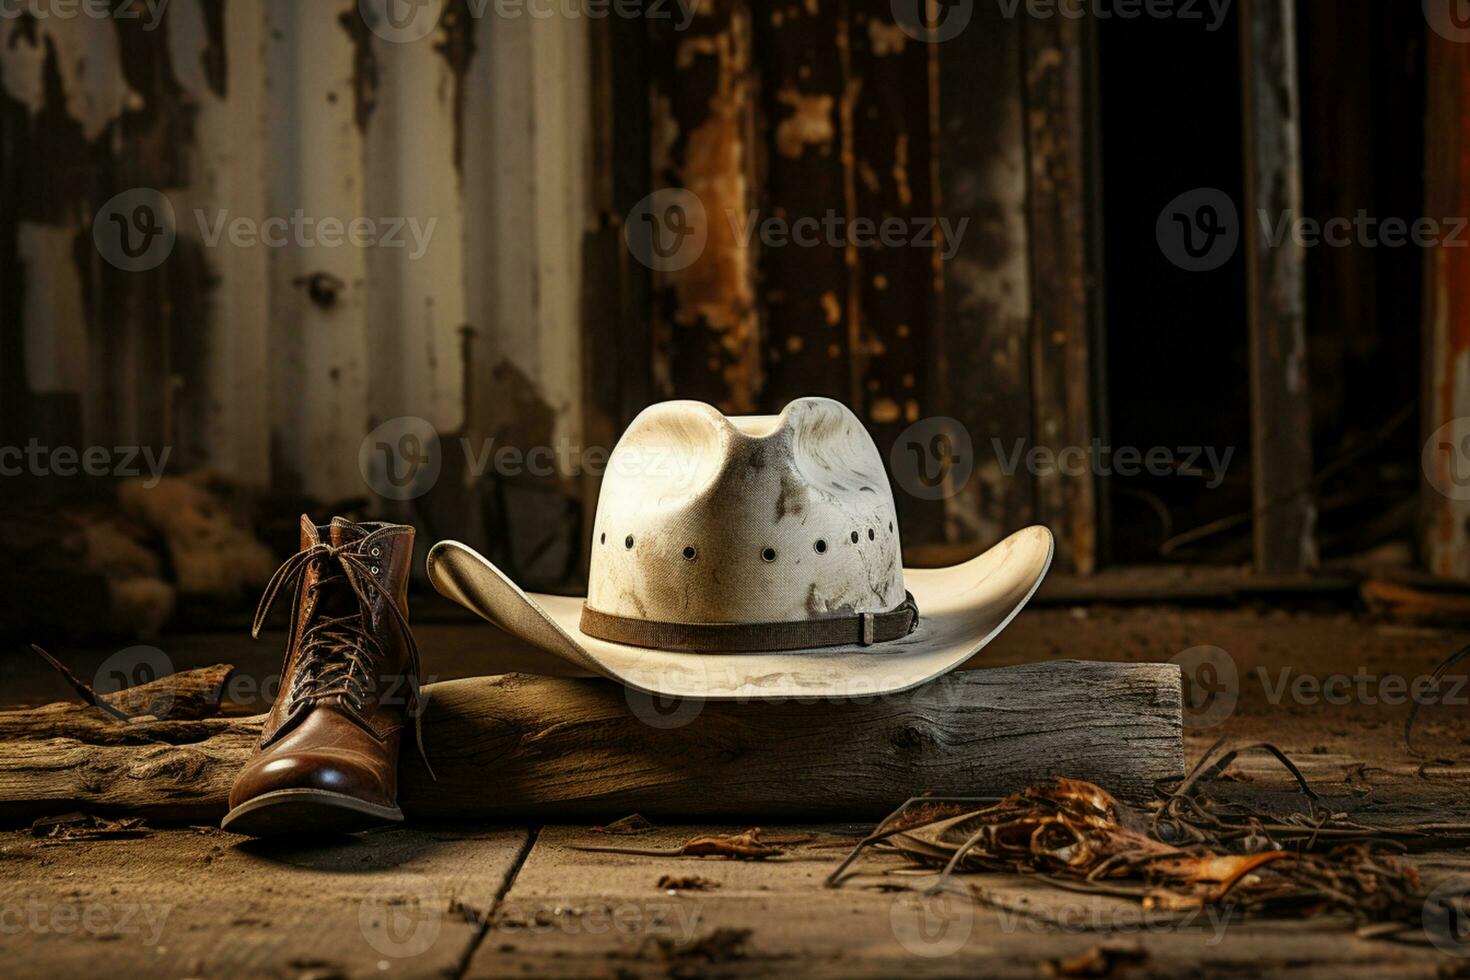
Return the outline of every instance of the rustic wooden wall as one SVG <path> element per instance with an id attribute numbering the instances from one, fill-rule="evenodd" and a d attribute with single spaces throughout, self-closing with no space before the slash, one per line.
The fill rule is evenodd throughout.
<path id="1" fill-rule="evenodd" d="M 977 4 L 966 29 L 939 43 L 905 32 L 887 0 L 826 0 L 771 6 L 740 0 L 711 0 L 687 32 L 654 23 L 644 56 L 649 70 L 648 126 L 653 187 L 683 188 L 697 196 L 706 211 L 709 243 L 693 266 L 653 274 L 652 389 L 658 397 L 698 397 L 733 412 L 776 411 L 794 396 L 819 393 L 844 400 L 864 419 L 885 454 L 911 424 L 936 416 L 955 418 L 970 435 L 975 472 L 942 501 L 898 493 L 908 546 L 938 561 L 987 545 L 1027 522 L 1046 521 L 1058 533 L 1061 565 L 1091 571 L 1097 554 L 1095 480 L 1004 470 L 996 446 L 1086 446 L 1093 434 L 1098 313 L 1087 84 L 1091 71 L 1091 25 L 1064 18 L 1032 22 Z M 748 240 L 732 232 L 729 216 L 751 214 L 793 223 L 801 219 L 904 219 L 915 229 L 943 216 L 959 232 L 951 242 L 934 228 L 930 248 L 799 247 Z M 623 106 L 630 119 L 646 111 L 637 102 Z"/>
<path id="2" fill-rule="evenodd" d="M 0 20 L 0 420 L 6 443 L 173 446 L 175 467 L 217 469 L 251 485 L 299 492 L 327 502 L 360 496 L 439 535 L 483 543 L 524 578 L 544 585 L 574 577 L 582 525 L 596 493 L 596 476 L 573 473 L 538 482 L 476 475 L 458 444 L 608 446 L 638 408 L 661 397 L 701 397 L 733 412 L 771 411 L 803 393 L 841 397 L 867 421 L 884 453 L 910 424 L 935 415 L 957 418 L 972 437 L 976 474 L 939 502 L 899 493 L 909 543 L 971 552 L 1029 521 L 1045 520 L 1059 533 L 1061 564 L 1086 570 L 1094 564 L 1097 518 L 1093 480 L 1003 473 L 993 444 L 1085 445 L 1091 434 L 1097 322 L 1087 148 L 1089 25 L 1065 19 L 1029 24 L 977 3 L 968 29 L 939 44 L 903 32 L 889 0 L 703 1 L 686 31 L 672 19 L 476 17 L 466 0 L 447 0 L 435 31 L 412 43 L 390 43 L 366 28 L 356 0 L 175 0 L 153 30 L 134 20 Z M 206 246 L 192 212 L 225 208 L 234 216 L 411 216 L 438 221 L 423 259 L 381 249 Z M 766 216 L 967 220 L 960 240 L 933 248 L 762 248 L 745 243 L 723 211 Z M 630 209 L 656 187 L 692 189 L 715 215 L 705 256 L 681 273 L 654 273 L 631 258 L 622 235 Z M 421 416 L 442 435 L 444 473 L 432 494 L 406 505 L 376 500 L 357 466 L 363 436 L 386 419 Z M 92 216 L 114 195 L 139 186 L 165 192 L 177 210 L 178 246 L 158 269 L 128 274 L 106 263 L 92 245 Z"/>

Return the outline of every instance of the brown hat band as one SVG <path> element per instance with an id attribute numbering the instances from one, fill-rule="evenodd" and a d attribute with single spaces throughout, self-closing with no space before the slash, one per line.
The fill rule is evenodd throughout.
<path id="1" fill-rule="evenodd" d="M 583 604 L 579 628 L 584 634 L 611 642 L 647 648 L 699 652 L 769 652 L 843 646 L 866 646 L 902 638 L 912 633 L 918 624 L 919 614 L 912 595 L 906 592 L 904 603 L 885 613 L 865 613 L 789 622 L 696 624 L 661 622 L 624 617 L 597 611 Z"/>

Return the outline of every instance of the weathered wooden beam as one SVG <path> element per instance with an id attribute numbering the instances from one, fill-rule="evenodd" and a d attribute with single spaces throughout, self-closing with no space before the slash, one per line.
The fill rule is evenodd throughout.
<path id="1" fill-rule="evenodd" d="M 957 493 L 946 501 L 946 538 L 951 543 L 971 545 L 971 554 L 1000 541 L 1014 529 L 1037 521 L 1034 482 L 1025 471 L 1006 473 L 1002 461 L 1018 439 L 1031 443 L 1032 429 L 1030 328 L 1032 303 L 1028 242 L 1024 73 L 1021 18 L 1006 17 L 998 5 L 976 4 L 969 27 L 938 45 L 940 130 L 936 148 L 943 213 L 970 222 L 943 268 L 943 318 L 946 343 L 936 358 L 943 373 L 944 413 L 960 421 L 971 436 L 976 470 Z"/>
<path id="2" fill-rule="evenodd" d="M 1092 168 L 1096 155 L 1089 143 L 1091 106 L 1088 97 L 1095 24 L 1091 18 L 1024 18 L 1027 161 L 1032 312 L 1031 342 L 1035 442 L 1059 455 L 1069 447 L 1089 447 L 1094 433 L 1094 406 L 1098 403 L 1096 359 L 1100 358 L 1100 279 L 1096 275 L 1098 226 L 1092 200 Z M 1099 510 L 1097 474 L 1068 475 L 1053 467 L 1036 474 L 1037 521 L 1048 525 L 1056 536 L 1060 567 L 1083 574 L 1092 573 L 1097 563 Z"/>
<path id="3" fill-rule="evenodd" d="M 1421 535 L 1424 558 L 1431 572 L 1449 578 L 1470 580 L 1470 457 L 1470 352 L 1470 250 L 1453 246 L 1464 242 L 1444 240 L 1425 251 L 1423 432 L 1424 436 Z M 1431 29 L 1426 31 L 1428 72 L 1426 139 L 1426 216 L 1437 221 L 1470 214 L 1470 46 Z"/>
<path id="4" fill-rule="evenodd" d="M 429 684 L 423 736 L 438 780 L 431 779 L 410 747 L 403 754 L 401 802 L 412 819 L 593 819 L 639 811 L 651 817 L 765 820 L 792 818 L 873 819 L 911 795 L 987 795 L 1011 792 L 1050 775 L 1065 775 L 1095 781 L 1126 800 L 1147 799 L 1157 780 L 1183 771 L 1180 673 L 1175 665 L 1057 662 L 954 673 L 903 695 L 843 702 L 663 703 L 604 681 L 507 675 Z M 120 744 L 118 724 L 97 735 L 86 726 L 66 727 L 67 737 L 55 737 L 35 722 L 53 709 L 39 709 L 17 738 L 14 717 L 0 746 L 0 818 L 15 820 L 78 809 L 134 813 L 165 820 L 212 820 L 223 814 L 231 780 L 259 738 L 259 717 L 149 723 L 144 744 Z"/>
<path id="5" fill-rule="evenodd" d="M 1255 569 L 1264 574 L 1289 573 L 1316 565 L 1315 508 L 1311 493 L 1312 466 L 1311 425 L 1305 326 L 1305 248 L 1290 238 L 1272 245 L 1261 232 L 1257 215 L 1302 215 L 1301 126 L 1297 73 L 1294 0 L 1242 0 L 1240 17 L 1245 159 L 1245 239 L 1247 247 L 1251 394 Z"/>

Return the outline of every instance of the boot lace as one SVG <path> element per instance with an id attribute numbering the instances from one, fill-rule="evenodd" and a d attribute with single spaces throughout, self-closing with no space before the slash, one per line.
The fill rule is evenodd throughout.
<path id="1" fill-rule="evenodd" d="M 279 567 L 267 585 L 252 624 L 252 636 L 258 638 L 270 611 L 282 591 L 300 582 L 309 568 L 317 567 L 317 580 L 307 588 L 307 599 L 314 599 L 318 591 L 329 586 L 347 585 L 359 601 L 355 614 L 314 616 L 299 638 L 300 659 L 290 695 L 292 706 L 338 697 L 360 711 L 376 688 L 376 665 L 386 659 L 381 643 L 369 627 L 372 592 L 383 598 L 404 638 L 410 662 L 407 684 L 408 710 L 414 721 L 417 748 L 432 777 L 422 735 L 422 707 L 418 685 L 420 657 L 409 623 L 387 586 L 379 580 L 354 544 L 332 546 L 321 542 L 295 554 Z"/>

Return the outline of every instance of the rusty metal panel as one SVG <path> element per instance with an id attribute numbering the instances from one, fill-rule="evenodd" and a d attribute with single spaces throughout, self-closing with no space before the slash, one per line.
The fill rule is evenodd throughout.
<path id="1" fill-rule="evenodd" d="M 848 213 L 851 181 L 852 92 L 849 79 L 849 26 L 843 14 L 845 5 L 835 0 L 816 0 L 804 5 L 776 5 L 755 14 L 755 53 L 761 78 L 761 129 L 767 158 L 758 195 L 761 214 L 797 227 Z M 846 401 L 851 389 L 850 254 L 836 247 L 769 248 L 760 253 L 761 298 L 766 320 L 764 406 L 770 409 L 801 395 L 823 395 Z"/>
<path id="2" fill-rule="evenodd" d="M 174 445 L 179 465 L 214 468 L 254 486 L 293 489 L 329 502 L 361 497 L 477 543 L 573 513 L 574 538 L 596 477 L 564 471 L 537 484 L 535 504 L 506 503 L 528 486 L 484 469 L 484 445 L 575 447 L 610 442 L 635 409 L 656 397 L 701 397 L 730 412 L 768 411 L 801 394 L 828 393 L 855 407 L 886 451 L 912 422 L 938 414 L 960 417 L 986 460 L 991 437 L 1028 437 L 1034 408 L 1078 419 L 1077 359 L 1051 360 L 1032 334 L 1033 290 L 1049 290 L 1053 270 L 1030 266 L 1026 159 L 1053 175 L 1048 139 L 1072 123 L 1074 88 L 1040 77 L 1032 97 L 1056 98 L 1057 123 L 1025 127 L 1021 26 L 985 8 L 961 37 L 935 44 L 903 28 L 887 0 L 814 1 L 775 9 L 741 0 L 707 0 L 680 17 L 599 26 L 585 17 L 517 17 L 462 0 L 413 7 L 439 13 L 422 34 L 374 18 L 388 0 L 176 0 L 153 27 L 88 19 L 0 21 L 0 162 L 9 187 L 0 235 L 0 395 L 11 431 L 85 442 Z M 958 496 L 904 502 L 914 540 L 978 546 L 1037 516 L 1037 489 L 1029 476 L 987 468 Z M 398 416 L 422 417 L 441 437 L 443 474 L 432 494 L 412 504 L 384 504 L 366 483 L 358 460 L 365 433 Z M 646 269 L 622 242 L 644 193 L 682 187 L 704 203 L 708 242 L 689 267 Z M 140 272 L 118 268 L 92 244 L 95 219 L 116 195 L 139 189 L 167 197 L 177 240 L 167 260 Z M 768 218 L 906 223 L 910 247 L 859 247 L 851 223 L 825 248 L 765 248 L 746 222 Z M 402 247 L 328 247 L 295 239 L 294 218 L 396 222 Z M 233 221 L 261 227 L 284 221 L 289 239 L 276 247 L 232 239 Z M 1087 501 L 1050 494 L 1047 518 L 1066 523 Z M 1056 196 L 1049 232 L 1060 236 L 1072 199 Z M 554 579 L 560 558 L 535 558 Z M 536 545 L 523 556 L 566 553 Z"/>
<path id="3" fill-rule="evenodd" d="M 755 77 L 751 55 L 752 7 L 744 0 L 711 0 L 701 4 L 687 29 L 679 30 L 672 21 L 651 20 L 653 42 L 651 92 L 653 180 L 656 188 L 679 188 L 691 193 L 702 209 L 706 239 L 698 260 L 685 266 L 655 272 L 654 375 L 660 394 L 703 399 L 730 413 L 747 414 L 757 410 L 762 381 L 761 334 L 754 276 L 756 253 L 737 225 L 754 207 L 754 170 L 759 153 L 755 141 Z"/>
<path id="4" fill-rule="evenodd" d="M 581 247 L 587 223 L 587 18 L 498 16 L 496 7 L 456 0 L 422 6 L 433 19 L 406 29 L 376 17 L 372 0 L 176 0 L 153 22 L 86 16 L 0 19 L 0 161 L 7 188 L 0 232 L 0 357 L 8 433 L 76 444 L 143 443 L 174 446 L 176 465 L 214 468 L 253 486 L 292 488 L 326 501 L 373 496 L 358 465 L 362 438 L 378 423 L 407 414 L 425 419 L 442 435 L 447 464 L 462 463 L 455 437 L 577 442 L 581 433 Z M 164 258 L 145 269 L 119 269 L 94 243 L 94 228 L 120 193 L 123 208 L 166 200 L 173 243 Z M 369 244 L 351 239 L 353 221 L 372 222 Z M 324 221 L 343 225 L 330 244 Z"/>
<path id="5" fill-rule="evenodd" d="M 1426 564 L 1436 575 L 1463 580 L 1470 579 L 1470 254 L 1447 240 L 1426 251 L 1423 341 L 1425 359 L 1422 518 L 1422 545 Z M 1435 220 L 1470 214 L 1470 46 L 1432 30 L 1428 35 L 1428 77 L 1437 81 L 1429 87 L 1426 133 L 1427 197 L 1425 214 Z"/>

